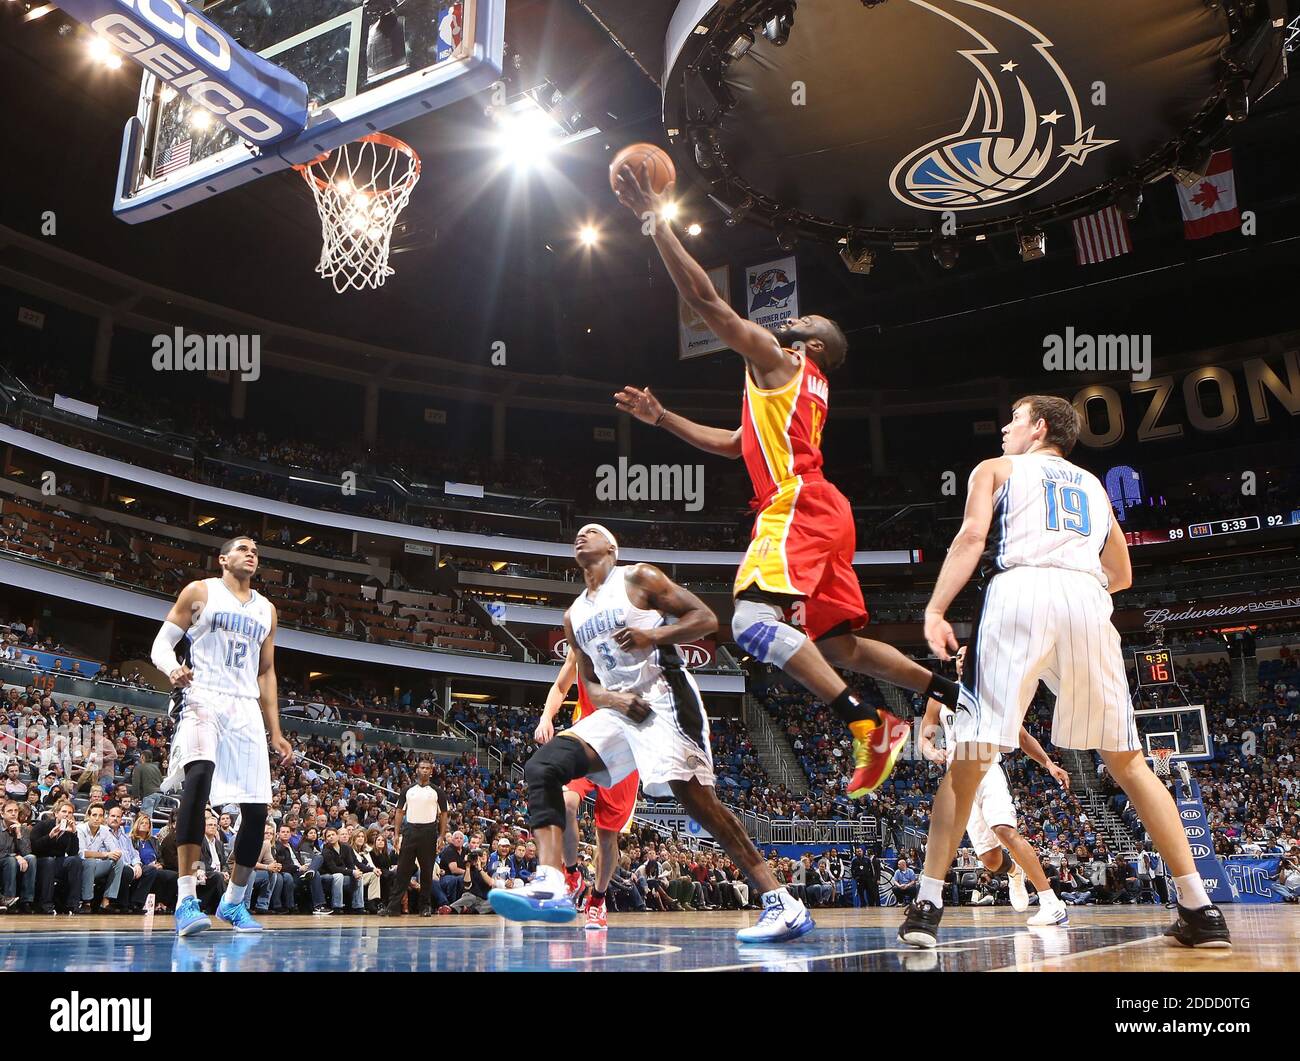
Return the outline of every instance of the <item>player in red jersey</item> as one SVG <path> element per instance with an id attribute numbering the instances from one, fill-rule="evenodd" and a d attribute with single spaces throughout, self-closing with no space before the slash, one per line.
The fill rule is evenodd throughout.
<path id="1" fill-rule="evenodd" d="M 702 450 L 732 458 L 743 457 L 753 485 L 756 516 L 752 539 L 734 583 L 733 633 L 740 648 L 762 662 L 776 665 L 829 705 L 852 732 L 855 770 L 847 790 L 854 799 L 876 789 L 888 776 L 907 737 L 908 727 L 887 711 L 878 711 L 851 694 L 835 667 L 869 675 L 924 694 L 956 709 L 958 685 L 910 660 L 892 646 L 855 635 L 869 617 L 852 564 L 856 531 L 848 501 L 822 474 L 821 441 L 829 405 L 828 373 L 844 363 L 847 339 L 834 321 L 815 315 L 787 321 L 772 332 L 740 316 L 715 290 L 706 273 L 682 246 L 663 213 L 674 189 L 655 194 L 645 174 L 625 166 L 618 176 L 618 197 L 647 227 L 681 297 L 725 344 L 744 358 L 746 373 L 741 427 L 733 430 L 703 426 L 665 409 L 649 391 L 629 386 L 615 395 L 619 409 L 674 434 Z"/>
<path id="2" fill-rule="evenodd" d="M 639 785 L 639 774 L 635 771 L 611 788 L 598 786 L 585 778 L 578 778 L 564 786 L 566 825 L 564 833 L 564 856 L 567 882 L 571 893 L 576 894 L 583 884 L 577 869 L 579 834 L 577 815 L 582 799 L 595 790 L 595 822 L 597 834 L 596 880 L 586 908 L 586 930 L 602 930 L 607 927 L 606 894 L 619 858 L 619 836 L 630 828 L 635 809 Z M 576 656 L 570 652 L 548 694 L 543 714 L 534 735 L 540 746 L 554 737 L 554 719 L 576 680 L 578 690 L 578 702 L 573 711 L 573 724 L 595 710 L 578 673 Z"/>

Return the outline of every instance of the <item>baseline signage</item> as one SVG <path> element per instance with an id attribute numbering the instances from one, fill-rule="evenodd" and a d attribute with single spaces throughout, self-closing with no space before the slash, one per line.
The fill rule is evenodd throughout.
<path id="1" fill-rule="evenodd" d="M 711 834 L 699 823 L 687 815 L 679 811 L 656 811 L 652 810 L 638 811 L 635 816 L 650 823 L 659 831 L 670 834 L 701 839 L 712 839 Z"/>
<path id="2" fill-rule="evenodd" d="M 1234 858 L 1227 861 L 1224 866 L 1225 870 L 1237 896 L 1237 901 L 1244 904 L 1268 904 L 1282 902 L 1281 896 L 1271 887 L 1271 882 L 1276 879 L 1280 861 L 1278 857 L 1247 859 Z"/>
<path id="3" fill-rule="evenodd" d="M 1193 779 L 1190 783 L 1190 788 L 1180 782 L 1177 787 L 1176 806 L 1195 861 L 1196 868 L 1211 901 L 1218 905 L 1240 901 L 1233 883 L 1213 849 L 1213 842 L 1201 797 L 1198 783 Z"/>

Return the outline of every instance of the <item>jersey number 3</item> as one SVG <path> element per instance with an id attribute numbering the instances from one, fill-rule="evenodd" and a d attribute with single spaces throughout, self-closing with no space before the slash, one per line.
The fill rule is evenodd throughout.
<path id="1" fill-rule="evenodd" d="M 1074 532 L 1086 537 L 1091 533 L 1091 523 L 1087 494 L 1078 487 L 1068 486 L 1060 489 L 1058 498 L 1058 483 L 1047 479 L 1044 483 L 1046 506 L 1046 521 L 1047 529 L 1053 531 L 1064 530 Z"/>

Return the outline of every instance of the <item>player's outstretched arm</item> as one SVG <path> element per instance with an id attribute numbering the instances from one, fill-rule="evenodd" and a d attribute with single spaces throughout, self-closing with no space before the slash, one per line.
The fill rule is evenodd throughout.
<path id="1" fill-rule="evenodd" d="M 1117 521 L 1112 518 L 1110 522 L 1110 529 L 1100 557 L 1101 565 L 1107 577 L 1108 582 L 1107 589 L 1112 594 L 1119 593 L 1131 587 L 1133 579 L 1131 562 L 1126 541 Z"/>
<path id="2" fill-rule="evenodd" d="M 926 760 L 940 765 L 944 763 L 945 756 L 933 743 L 934 736 L 940 728 L 939 713 L 942 706 L 940 702 L 932 698 L 927 700 L 919 735 L 919 749 Z"/>
<path id="3" fill-rule="evenodd" d="M 281 766 L 287 766 L 294 760 L 292 747 L 281 731 L 278 704 L 278 684 L 274 666 L 274 638 L 278 625 L 278 612 L 273 604 L 271 610 L 271 628 L 261 646 L 258 676 L 259 702 L 272 747 L 281 757 Z"/>
<path id="4" fill-rule="evenodd" d="M 958 647 L 954 633 L 945 616 L 949 606 L 974 573 L 984 548 L 991 520 L 998 464 L 1005 463 L 1005 457 L 982 461 L 971 473 L 963 522 L 949 549 L 925 612 L 925 636 L 931 648 L 941 660 L 948 660 Z"/>
<path id="5" fill-rule="evenodd" d="M 1030 758 L 1041 766 L 1066 790 L 1070 791 L 1070 781 L 1069 774 L 1062 768 L 1053 762 L 1040 743 L 1026 728 L 1022 725 L 1020 733 L 1020 747 Z"/>
<path id="6" fill-rule="evenodd" d="M 653 426 L 661 427 L 697 448 L 710 453 L 734 459 L 742 456 L 741 428 L 731 429 L 709 427 L 667 410 L 648 387 L 642 390 L 630 385 L 614 394 L 617 409 Z"/>
<path id="7" fill-rule="evenodd" d="M 672 230 L 671 224 L 663 215 L 665 205 L 669 202 L 675 185 L 668 186 L 662 194 L 656 194 L 650 186 L 646 165 L 639 173 L 626 164 L 617 176 L 619 201 L 633 211 L 644 224 L 653 225 L 652 235 L 657 248 L 681 297 L 723 342 L 762 373 L 781 367 L 787 360 L 774 336 L 766 329 L 741 317 L 715 290 L 704 269 L 693 259 Z"/>
<path id="8" fill-rule="evenodd" d="M 577 674 L 577 665 L 575 652 L 570 642 L 570 650 L 564 661 L 556 680 L 549 689 L 541 719 L 535 731 L 534 737 L 540 745 L 549 742 L 554 735 L 554 719 L 573 685 Z"/>

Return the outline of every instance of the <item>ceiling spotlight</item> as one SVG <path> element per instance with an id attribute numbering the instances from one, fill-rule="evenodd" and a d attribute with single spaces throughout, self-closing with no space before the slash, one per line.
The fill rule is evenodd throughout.
<path id="1" fill-rule="evenodd" d="M 752 196 L 746 195 L 736 207 L 729 210 L 729 214 L 725 221 L 726 227 L 735 227 L 744 219 L 753 208 L 755 204 L 755 200 Z"/>
<path id="2" fill-rule="evenodd" d="M 840 253 L 841 258 L 851 273 L 862 275 L 870 274 L 875 264 L 877 256 L 875 252 L 865 241 L 851 237 Z"/>
<path id="3" fill-rule="evenodd" d="M 692 237 L 700 235 L 703 230 L 701 225 L 697 222 L 689 225 L 686 232 Z"/>
<path id="4" fill-rule="evenodd" d="M 776 237 L 778 245 L 783 252 L 789 253 L 793 251 L 797 244 L 797 238 L 794 232 L 784 227 L 778 227 L 776 231 Z"/>
<path id="5" fill-rule="evenodd" d="M 557 145 L 559 138 L 559 128 L 547 113 L 539 107 L 531 107 L 511 113 L 500 114 L 496 140 L 502 159 L 525 171 L 546 158 Z"/>
<path id="6" fill-rule="evenodd" d="M 1179 149 L 1172 171 L 1174 178 L 1186 187 L 1191 187 L 1203 180 L 1210 167 L 1213 154 L 1212 149 L 1205 144 L 1185 144 Z"/>
<path id="7" fill-rule="evenodd" d="M 583 246 L 588 247 L 594 247 L 597 243 L 599 239 L 599 232 L 593 225 L 586 225 L 579 231 L 579 239 Z"/>
<path id="8" fill-rule="evenodd" d="M 681 206 L 674 200 L 664 204 L 660 215 L 666 220 L 671 221 L 677 218 Z"/>
<path id="9" fill-rule="evenodd" d="M 755 36 L 748 26 L 741 26 L 736 31 L 723 50 L 727 58 L 733 62 L 744 57 L 755 44 Z"/>
<path id="10" fill-rule="evenodd" d="M 1139 213 L 1142 209 L 1142 186 L 1134 180 L 1121 188 L 1115 198 L 1115 205 L 1123 215 L 1131 221 L 1136 221 Z"/>
<path id="11" fill-rule="evenodd" d="M 1038 260 L 1046 256 L 1046 237 L 1044 232 L 1040 229 L 1035 228 L 1026 230 L 1018 230 L 1018 237 L 1022 262 L 1028 262 Z"/>
<path id="12" fill-rule="evenodd" d="M 932 254 L 937 264 L 946 271 L 955 267 L 960 253 L 959 245 L 956 240 L 948 239 L 942 239 L 935 242 L 932 247 Z"/>
<path id="13" fill-rule="evenodd" d="M 201 107 L 195 107 L 189 118 L 189 124 L 193 130 L 204 130 L 211 126 L 213 117 L 212 113 L 206 109 Z"/>
<path id="14" fill-rule="evenodd" d="M 1226 83 L 1224 87 L 1224 97 L 1227 110 L 1227 120 L 1234 122 L 1244 122 L 1249 117 L 1250 105 L 1247 80 L 1241 79 L 1235 79 Z"/>
<path id="15" fill-rule="evenodd" d="M 796 4 L 795 0 L 786 0 L 765 24 L 763 31 L 765 37 L 778 47 L 784 46 L 788 41 L 791 30 L 794 24 Z"/>

